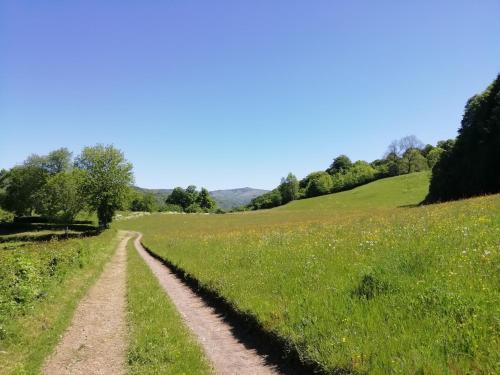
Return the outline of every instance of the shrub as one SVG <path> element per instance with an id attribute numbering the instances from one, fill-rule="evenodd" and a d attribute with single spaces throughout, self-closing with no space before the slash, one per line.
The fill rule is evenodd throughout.
<path id="1" fill-rule="evenodd" d="M 387 283 L 383 282 L 373 275 L 369 274 L 365 274 L 362 278 L 358 285 L 353 292 L 353 295 L 359 298 L 363 298 L 369 300 L 373 298 L 377 295 L 387 290 L 388 288 Z"/>
<path id="2" fill-rule="evenodd" d="M 308 177 L 309 181 L 305 190 L 306 197 L 313 197 L 321 195 L 328 194 L 331 190 L 333 186 L 333 181 L 331 176 L 326 172 L 315 172 Z"/>
<path id="3" fill-rule="evenodd" d="M 349 170 L 343 173 L 338 173 L 333 176 L 333 185 L 331 190 L 335 192 L 347 190 L 367 183 L 372 181 L 376 179 L 377 174 L 377 170 L 368 163 L 363 161 L 356 161 Z"/>
<path id="4" fill-rule="evenodd" d="M 249 206 L 253 209 L 263 209 L 276 207 L 282 205 L 282 197 L 279 189 L 274 189 L 272 191 L 255 198 L 251 202 Z"/>
<path id="5" fill-rule="evenodd" d="M 13 214 L 10 212 L 3 210 L 0 207 L 0 223 L 5 222 L 12 222 L 14 218 L 14 214 Z"/>
<path id="6" fill-rule="evenodd" d="M 194 203 L 190 205 L 184 210 L 187 213 L 200 213 L 204 212 L 202 208 L 196 203 Z"/>
<path id="7" fill-rule="evenodd" d="M 164 212 L 183 212 L 183 210 L 181 206 L 173 204 L 169 204 L 167 203 L 161 206 L 160 205 L 159 211 Z"/>

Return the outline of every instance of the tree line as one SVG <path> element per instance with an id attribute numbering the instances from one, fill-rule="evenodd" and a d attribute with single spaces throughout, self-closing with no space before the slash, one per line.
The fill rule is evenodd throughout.
<path id="1" fill-rule="evenodd" d="M 73 222 L 80 212 L 96 213 L 100 227 L 108 227 L 117 210 L 124 210 L 150 212 L 157 211 L 170 211 L 191 213 L 212 212 L 219 213 L 221 211 L 207 189 L 203 188 L 199 191 L 192 185 L 186 188 L 176 187 L 169 196 L 161 201 L 153 194 L 140 191 L 132 186 L 133 179 L 132 164 L 127 161 L 121 151 L 111 146 L 97 145 L 93 147 L 85 147 L 77 157 L 73 158 L 73 154 L 66 148 L 61 148 L 44 155 L 32 154 L 21 164 L 10 169 L 0 171 L 0 221 L 9 221 L 16 217 L 39 215 L 55 222 Z"/>
<path id="2" fill-rule="evenodd" d="M 291 173 L 281 181 L 278 187 L 267 193 L 252 200 L 251 204 L 240 209 L 257 209 L 270 208 L 285 204 L 296 199 L 308 198 L 347 190 L 383 178 L 432 169 L 432 175 L 428 195 L 423 203 L 432 203 L 500 192 L 500 74 L 482 93 L 469 98 L 465 107 L 463 119 L 456 139 L 450 139 L 437 142 L 436 146 L 424 145 L 419 139 L 412 135 L 391 142 L 383 158 L 375 160 L 370 163 L 361 160 L 353 163 L 346 155 L 338 155 L 326 170 L 311 173 L 300 181 Z"/>
<path id="3" fill-rule="evenodd" d="M 500 73 L 493 82 L 481 93 L 470 98 L 467 102 L 461 124 L 456 141 L 451 149 L 444 153 L 434 166 L 428 195 L 426 199 L 428 203 L 452 200 L 487 194 L 500 193 Z"/>
<path id="4" fill-rule="evenodd" d="M 130 186 L 133 181 L 132 164 L 126 160 L 122 152 L 112 146 L 97 145 L 92 147 L 85 147 L 79 155 L 73 159 L 72 154 L 67 148 L 61 148 L 42 156 L 34 154 L 30 156 L 21 164 L 0 172 L 0 207 L 5 210 L 17 216 L 30 216 L 36 214 L 45 216 L 55 221 L 72 222 L 81 211 L 96 212 L 100 227 L 108 227 L 116 210 L 123 208 L 128 200 Z"/>
<path id="5" fill-rule="evenodd" d="M 174 188 L 170 194 L 169 193 L 165 199 L 164 194 L 155 194 L 148 192 L 143 192 L 136 188 L 132 188 L 128 209 L 131 211 L 152 212 L 173 212 L 196 213 L 221 213 L 222 211 L 217 205 L 216 201 L 212 197 L 207 189 L 203 187 L 198 191 L 195 185 L 189 185 L 186 189 L 179 187 Z"/>
<path id="6" fill-rule="evenodd" d="M 196 186 L 190 185 L 185 189 L 178 187 L 174 188 L 172 192 L 165 201 L 165 209 L 171 211 L 175 211 L 189 213 L 218 213 L 222 212 L 218 207 L 216 202 L 210 195 L 208 190 L 202 187 L 198 193 Z"/>
<path id="7" fill-rule="evenodd" d="M 337 156 L 326 170 L 313 172 L 309 174 L 300 181 L 291 173 L 281 179 L 281 183 L 273 190 L 252 200 L 246 208 L 255 210 L 257 209 L 270 208 L 285 204 L 293 200 L 314 197 L 347 190 L 383 178 L 432 169 L 443 153 L 453 147 L 454 140 L 450 139 L 438 142 L 436 146 L 428 144 L 424 145 L 414 134 L 391 142 L 383 158 L 375 160 L 370 163 L 362 160 L 352 162 L 348 156 L 344 155 Z"/>

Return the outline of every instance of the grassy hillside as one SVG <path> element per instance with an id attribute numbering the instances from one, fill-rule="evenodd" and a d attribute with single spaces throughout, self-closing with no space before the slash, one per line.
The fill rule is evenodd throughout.
<path id="1" fill-rule="evenodd" d="M 143 232 L 145 244 L 156 253 L 172 262 L 223 297 L 238 310 L 256 318 L 263 328 L 284 338 L 305 360 L 314 362 L 328 374 L 337 370 L 377 373 L 495 373 L 499 362 L 498 287 L 500 283 L 500 195 L 422 207 L 412 207 L 424 198 L 428 184 L 428 174 L 414 174 L 379 181 L 350 191 L 297 202 L 272 210 L 229 215 L 153 215 L 119 224 Z"/>
<path id="2" fill-rule="evenodd" d="M 293 201 L 286 205 L 278 207 L 274 210 L 296 211 L 303 210 L 347 210 L 373 208 L 401 207 L 415 205 L 423 201 L 428 192 L 430 172 L 420 172 L 390 178 L 382 179 L 351 190 L 319 197 Z"/>

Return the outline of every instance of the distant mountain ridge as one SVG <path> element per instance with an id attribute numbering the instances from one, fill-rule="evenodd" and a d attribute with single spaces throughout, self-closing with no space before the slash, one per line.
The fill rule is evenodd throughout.
<path id="1" fill-rule="evenodd" d="M 243 187 L 245 188 L 240 188 L 220 190 L 215 190 L 210 192 L 210 194 L 214 199 L 217 203 L 220 208 L 226 210 L 241 206 L 246 205 L 253 199 L 259 196 L 268 192 L 268 190 L 249 188 L 251 187 Z"/>
<path id="2" fill-rule="evenodd" d="M 245 188 L 226 189 L 210 191 L 210 194 L 217 203 L 220 208 L 224 210 L 229 210 L 236 207 L 247 205 L 253 199 L 268 192 L 268 190 L 256 189 L 249 187 L 243 187 Z M 141 192 L 154 194 L 159 204 L 160 203 L 164 203 L 166 199 L 174 189 L 150 189 L 134 186 L 135 189 Z"/>

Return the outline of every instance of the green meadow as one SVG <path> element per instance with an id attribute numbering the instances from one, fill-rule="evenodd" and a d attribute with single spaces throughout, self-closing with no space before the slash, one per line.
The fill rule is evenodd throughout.
<path id="1" fill-rule="evenodd" d="M 296 201 L 275 209 L 223 215 L 181 215 L 155 214 L 116 223 L 115 227 L 142 231 L 144 244 L 157 254 L 171 262 L 221 296 L 237 310 L 255 318 L 264 329 L 284 339 L 305 361 L 314 363 L 326 373 L 346 372 L 373 373 L 494 373 L 500 370 L 499 336 L 500 242 L 500 195 L 494 195 L 441 204 L 418 206 L 428 192 L 429 173 L 421 172 L 377 181 L 345 192 Z"/>

